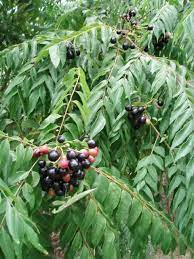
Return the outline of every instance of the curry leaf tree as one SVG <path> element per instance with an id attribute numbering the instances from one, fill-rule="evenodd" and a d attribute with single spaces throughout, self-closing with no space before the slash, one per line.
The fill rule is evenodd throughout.
<path id="1" fill-rule="evenodd" d="M 115 258 L 146 257 L 150 249 L 161 249 L 164 254 L 168 254 L 178 248 L 181 254 L 194 253 L 194 200 L 193 196 L 194 184 L 194 87 L 193 80 L 194 32 L 193 28 L 194 14 L 192 1 L 170 0 L 141 0 L 124 1 L 113 0 L 109 1 L 64 1 L 64 10 L 55 23 L 52 31 L 40 34 L 31 39 L 5 49 L 0 52 L 1 95 L 0 100 L 1 117 L 0 146 L 0 258 L 43 258 L 47 255 L 52 256 L 53 252 L 51 233 L 59 233 L 60 246 L 63 250 L 65 258 Z M 50 197 L 42 191 L 39 185 L 40 177 L 37 171 L 37 160 L 32 159 L 33 150 L 38 146 L 46 144 L 53 146 L 60 131 L 68 142 L 74 142 L 76 146 L 86 136 L 94 137 L 101 151 L 95 163 L 87 173 L 84 181 L 73 195 L 62 197 Z M 145 108 L 146 125 L 135 130 L 131 119 L 129 120 L 125 109 L 126 105 L 141 106 Z M 70 54 L 70 45 L 74 48 Z M 115 42 L 110 40 L 115 37 Z"/>

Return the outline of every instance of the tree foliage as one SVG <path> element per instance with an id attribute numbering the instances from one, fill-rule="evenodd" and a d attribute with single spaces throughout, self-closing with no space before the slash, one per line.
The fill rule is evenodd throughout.
<path id="1" fill-rule="evenodd" d="M 56 29 L 41 33 L 30 39 L 32 31 L 27 27 L 27 40 L 4 49 L 0 53 L 0 74 L 1 80 L 0 111 L 0 140 L 0 202 L 0 258 L 40 258 L 53 253 L 53 249 L 50 236 L 52 232 L 60 232 L 60 244 L 65 252 L 65 258 L 122 258 L 130 256 L 140 258 L 146 257 L 150 247 L 160 248 L 165 255 L 179 248 L 181 255 L 188 251 L 194 254 L 194 220 L 193 215 L 194 201 L 193 196 L 194 180 L 194 86 L 193 82 L 194 32 L 193 27 L 194 15 L 192 2 L 175 0 L 141 0 L 125 1 L 112 0 L 108 1 L 66 1 L 59 17 L 48 22 Z M 36 161 L 32 159 L 32 152 L 36 146 L 45 144 L 54 145 L 55 139 L 63 119 L 63 134 L 67 141 L 74 141 L 88 135 L 96 140 L 100 149 L 99 157 L 74 196 L 54 199 L 43 193 L 40 189 Z M 110 39 L 123 24 L 121 17 L 124 12 L 134 8 L 137 12 L 136 18 L 141 22 L 135 27 L 128 23 L 124 24 L 124 29 L 129 31 L 128 36 L 123 36 L 131 43 L 135 43 L 136 49 L 124 51 L 122 47 L 123 39 L 118 39 L 116 45 L 110 44 Z M 125 104 L 146 105 L 146 114 L 151 123 L 135 131 L 127 119 Z M 82 54 L 72 60 L 67 59 L 67 48 L 70 41 Z M 167 44 L 160 49 L 154 47 L 167 32 L 171 36 Z M 146 30 L 147 25 L 153 25 L 153 31 Z M 157 101 L 163 99 L 164 105 L 159 107 Z M 54 8 L 51 15 L 57 15 Z"/>

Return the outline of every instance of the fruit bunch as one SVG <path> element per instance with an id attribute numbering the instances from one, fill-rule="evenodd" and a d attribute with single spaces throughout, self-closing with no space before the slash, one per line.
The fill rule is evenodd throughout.
<path id="1" fill-rule="evenodd" d="M 95 159 L 98 154 L 98 149 L 94 140 L 89 140 L 87 143 L 88 147 L 81 150 L 68 149 L 64 152 L 62 148 L 49 149 L 47 146 L 43 146 L 36 149 L 33 154 L 33 157 L 39 157 L 43 155 L 47 155 L 47 159 L 45 158 L 38 161 L 39 170 L 40 178 L 40 183 L 43 191 L 47 192 L 51 196 L 62 196 L 69 192 L 73 192 L 74 188 L 79 186 L 80 180 L 83 180 L 85 176 L 85 171 L 90 168 L 90 167 L 95 161 Z M 59 136 L 58 141 L 60 143 L 62 143 L 64 139 L 63 136 Z"/>
<path id="2" fill-rule="evenodd" d="M 130 40 L 125 40 L 122 45 L 123 50 L 128 50 L 130 48 L 131 49 L 135 49 L 136 47 L 135 43 L 131 42 L 128 41 Z M 114 35 L 112 38 L 111 36 L 110 43 L 112 44 L 116 44 L 117 43 L 117 39 Z M 117 31 L 117 35 L 118 34 L 122 31 Z"/>
<path id="3" fill-rule="evenodd" d="M 138 129 L 146 123 L 147 119 L 145 115 L 142 113 L 145 111 L 145 107 L 143 106 L 133 106 L 129 105 L 125 107 L 125 108 L 128 113 L 128 117 L 129 121 L 133 124 L 134 128 L 134 129 Z"/>
<path id="4" fill-rule="evenodd" d="M 131 9 L 126 12 L 128 13 L 123 14 L 121 18 L 126 21 L 129 22 L 131 21 L 131 18 L 136 16 L 136 12 L 133 8 L 131 11 Z"/>
<path id="5" fill-rule="evenodd" d="M 70 60 L 70 59 L 74 59 L 76 55 L 77 56 L 80 56 L 80 50 L 79 49 L 75 49 L 74 45 L 72 43 L 68 43 L 66 47 L 67 48 L 66 57 L 66 58 Z"/>
<path id="6" fill-rule="evenodd" d="M 172 36 L 171 33 L 167 32 L 167 33 L 161 35 L 158 41 L 155 40 L 153 44 L 154 44 L 154 49 L 158 51 L 162 50 L 167 43 L 168 43 Z"/>

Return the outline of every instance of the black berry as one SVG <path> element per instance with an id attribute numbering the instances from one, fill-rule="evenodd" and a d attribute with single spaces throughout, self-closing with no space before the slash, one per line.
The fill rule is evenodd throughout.
<path id="1" fill-rule="evenodd" d="M 56 168 L 52 167 L 48 169 L 48 174 L 50 178 L 55 179 L 56 177 L 57 172 Z"/>
<path id="2" fill-rule="evenodd" d="M 71 159 L 73 160 L 70 160 L 69 164 L 69 168 L 74 171 L 78 170 L 79 168 L 79 164 L 77 160 L 75 159 Z"/>
<path id="3" fill-rule="evenodd" d="M 60 143 L 64 143 L 65 139 L 66 138 L 62 135 L 60 135 L 59 137 L 58 135 L 57 141 Z"/>
<path id="4" fill-rule="evenodd" d="M 130 13 L 130 15 L 134 17 L 135 15 L 136 17 L 136 11 L 135 10 L 131 10 Z"/>
<path id="5" fill-rule="evenodd" d="M 133 116 L 136 116 L 137 115 L 139 111 L 138 112 L 138 108 L 134 108 L 131 113 L 132 113 Z"/>
<path id="6" fill-rule="evenodd" d="M 96 146 L 96 142 L 95 141 L 91 139 L 91 141 L 90 139 L 87 143 L 89 148 L 95 148 Z"/>
<path id="7" fill-rule="evenodd" d="M 78 169 L 78 173 L 77 171 L 75 175 L 79 180 L 83 180 L 85 176 L 85 173 L 83 171 L 79 170 Z"/>
<path id="8" fill-rule="evenodd" d="M 161 107 L 165 104 L 164 103 L 162 100 L 158 100 L 157 104 L 159 104 L 157 105 Z"/>
<path id="9" fill-rule="evenodd" d="M 75 151 L 74 150 L 70 150 L 66 153 L 68 154 L 66 155 L 68 160 L 75 159 L 77 155 Z"/>
<path id="10" fill-rule="evenodd" d="M 48 159 L 53 162 L 54 162 L 58 160 L 60 156 L 59 152 L 55 150 L 51 150 L 48 154 Z"/>
<path id="11" fill-rule="evenodd" d="M 79 154 L 78 155 L 78 160 L 81 161 L 85 160 L 87 158 L 85 154 L 81 153 Z"/>
<path id="12" fill-rule="evenodd" d="M 59 189 L 60 190 L 56 191 L 56 195 L 59 196 L 64 196 L 65 192 L 63 190 Z"/>
<path id="13" fill-rule="evenodd" d="M 87 160 L 86 160 L 82 162 L 82 168 L 84 169 L 88 169 L 90 167 L 91 163 Z"/>
<path id="14" fill-rule="evenodd" d="M 76 55 L 79 56 L 80 56 L 81 53 L 79 49 L 77 50 L 76 51 Z"/>
<path id="15" fill-rule="evenodd" d="M 110 41 L 112 44 L 115 44 L 117 41 L 116 37 L 112 37 Z"/>
<path id="16" fill-rule="evenodd" d="M 40 175 L 44 177 L 47 176 L 47 168 L 45 167 L 41 168 L 39 170 Z"/>
<path id="17" fill-rule="evenodd" d="M 124 42 L 122 46 L 124 50 L 128 50 L 129 48 L 129 43 L 128 42 Z"/>
<path id="18" fill-rule="evenodd" d="M 153 30 L 153 26 L 152 25 L 148 25 L 147 28 L 148 31 L 152 31 Z"/>
<path id="19" fill-rule="evenodd" d="M 125 110 L 129 112 L 132 111 L 133 107 L 130 105 L 126 106 L 125 105 Z"/>
<path id="20" fill-rule="evenodd" d="M 53 182 L 51 178 L 48 176 L 44 179 L 45 184 L 50 187 L 51 186 Z"/>
<path id="21" fill-rule="evenodd" d="M 145 124 L 146 122 L 146 117 L 145 116 L 141 116 L 138 120 L 141 125 Z"/>
<path id="22" fill-rule="evenodd" d="M 69 187 L 69 183 L 63 183 L 61 187 L 61 188 L 64 192 L 68 191 Z"/>
<path id="23" fill-rule="evenodd" d="M 63 175 L 67 173 L 67 170 L 62 168 L 59 168 L 58 171 L 59 174 Z"/>
<path id="24" fill-rule="evenodd" d="M 135 49 L 136 47 L 137 46 L 133 43 L 131 43 L 129 47 L 131 48 L 129 49 Z"/>
<path id="25" fill-rule="evenodd" d="M 52 186 L 56 192 L 57 191 L 60 189 L 60 186 L 59 182 L 54 182 Z"/>
<path id="26" fill-rule="evenodd" d="M 77 178 L 73 178 L 71 179 L 71 183 L 74 187 L 78 187 L 79 185 L 79 180 Z"/>
<path id="27" fill-rule="evenodd" d="M 42 168 L 46 166 L 46 161 L 44 160 L 39 160 L 38 163 L 39 167 Z"/>
<path id="28" fill-rule="evenodd" d="M 74 59 L 75 55 L 73 51 L 69 50 L 67 52 L 67 59 Z"/>
<path id="29" fill-rule="evenodd" d="M 138 113 L 140 114 L 146 109 L 142 106 L 138 107 Z"/>

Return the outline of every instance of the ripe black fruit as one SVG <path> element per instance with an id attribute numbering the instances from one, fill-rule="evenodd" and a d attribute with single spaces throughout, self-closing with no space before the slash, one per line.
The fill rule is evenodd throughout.
<path id="1" fill-rule="evenodd" d="M 79 168 L 79 164 L 77 160 L 75 159 L 71 159 L 73 160 L 70 160 L 69 164 L 69 168 L 74 171 L 78 170 Z"/>
<path id="2" fill-rule="evenodd" d="M 69 183 L 63 183 L 61 187 L 61 188 L 64 192 L 68 191 L 69 187 Z"/>
<path id="3" fill-rule="evenodd" d="M 54 162 L 58 160 L 60 156 L 59 152 L 55 150 L 51 150 L 48 154 L 48 159 L 53 162 Z"/>
<path id="4" fill-rule="evenodd" d="M 136 17 L 136 11 L 135 10 L 131 10 L 130 13 L 130 15 L 134 17 L 135 15 Z"/>
<path id="5" fill-rule="evenodd" d="M 162 100 L 158 100 L 157 104 L 159 104 L 157 105 L 161 107 L 165 104 L 164 103 Z"/>
<path id="6" fill-rule="evenodd" d="M 146 122 L 146 117 L 145 116 L 141 116 L 138 120 L 141 125 L 145 124 Z"/>
<path id="7" fill-rule="evenodd" d="M 128 50 L 129 48 L 129 43 L 128 42 L 124 42 L 122 46 L 124 50 Z"/>
<path id="8" fill-rule="evenodd" d="M 79 49 L 77 50 L 76 51 L 76 55 L 79 56 L 80 56 L 80 52 L 81 53 Z"/>
<path id="9" fill-rule="evenodd" d="M 126 106 L 125 105 L 125 110 L 129 112 L 132 111 L 133 107 L 130 105 Z"/>
<path id="10" fill-rule="evenodd" d="M 139 111 L 138 112 L 138 108 L 134 108 L 131 113 L 134 117 L 135 116 L 137 115 Z"/>
<path id="11" fill-rule="evenodd" d="M 78 155 L 78 160 L 81 161 L 85 160 L 87 158 L 85 154 L 81 153 L 79 154 Z"/>
<path id="12" fill-rule="evenodd" d="M 75 159 L 77 155 L 75 151 L 74 150 L 70 150 L 66 153 L 68 154 L 66 155 L 68 160 Z"/>
<path id="13" fill-rule="evenodd" d="M 40 175 L 44 177 L 47 176 L 47 168 L 45 167 L 41 168 L 39 170 Z"/>
<path id="14" fill-rule="evenodd" d="M 44 160 L 40 160 L 39 159 L 38 164 L 40 168 L 44 168 L 46 165 L 46 161 Z"/>
<path id="15" fill-rule="evenodd" d="M 53 185 L 54 190 L 57 191 L 60 189 L 60 186 L 59 182 L 54 182 Z"/>
<path id="16" fill-rule="evenodd" d="M 57 141 L 60 143 L 64 143 L 65 139 L 66 138 L 62 135 L 60 135 L 59 137 L 58 135 Z"/>
<path id="17" fill-rule="evenodd" d="M 133 43 L 131 43 L 129 47 L 131 48 L 129 49 L 135 49 L 136 47 L 137 46 Z"/>
<path id="18" fill-rule="evenodd" d="M 50 187 L 51 186 L 53 182 L 51 178 L 48 176 L 44 179 L 45 184 Z"/>
<path id="19" fill-rule="evenodd" d="M 140 114 L 146 109 L 142 106 L 138 107 L 138 113 Z"/>
<path id="20" fill-rule="evenodd" d="M 71 183 L 74 187 L 78 187 L 79 185 L 79 180 L 77 178 L 73 178 L 71 179 Z"/>
<path id="21" fill-rule="evenodd" d="M 63 196 L 65 194 L 63 190 L 59 189 L 56 193 L 57 196 Z"/>
<path id="22" fill-rule="evenodd" d="M 63 175 L 67 173 L 67 170 L 62 168 L 59 168 L 58 171 L 59 174 Z"/>
<path id="23" fill-rule="evenodd" d="M 55 179 L 56 177 L 57 172 L 56 168 L 52 167 L 48 169 L 48 174 L 51 179 Z"/>
<path id="24" fill-rule="evenodd" d="M 90 167 L 91 163 L 87 160 L 86 160 L 82 162 L 82 168 L 84 169 L 88 169 Z"/>
<path id="25" fill-rule="evenodd" d="M 148 25 L 147 28 L 148 31 L 152 31 L 154 27 L 152 25 Z"/>
<path id="26" fill-rule="evenodd" d="M 77 171 L 75 176 L 80 180 L 83 180 L 85 176 L 85 173 L 83 171 L 79 170 L 78 173 Z"/>
<path id="27" fill-rule="evenodd" d="M 95 141 L 91 139 L 91 141 L 90 139 L 87 143 L 89 148 L 95 148 L 96 146 L 96 142 Z"/>
<path id="28" fill-rule="evenodd" d="M 68 50 L 67 53 L 66 57 L 67 55 L 67 59 L 73 59 L 75 56 L 74 52 L 70 50 Z"/>
<path id="29" fill-rule="evenodd" d="M 115 44 L 117 41 L 116 37 L 112 37 L 110 41 L 112 44 Z"/>

